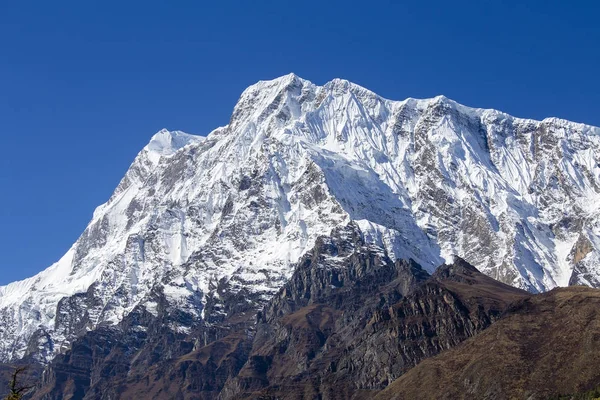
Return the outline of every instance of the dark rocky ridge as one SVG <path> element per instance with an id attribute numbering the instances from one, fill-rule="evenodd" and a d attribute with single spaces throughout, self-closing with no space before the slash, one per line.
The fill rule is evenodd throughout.
<path id="1" fill-rule="evenodd" d="M 257 333 L 248 362 L 236 377 L 225 386 L 221 398 L 311 398 L 340 399 L 371 396 L 423 359 L 453 347 L 484 329 L 501 317 L 511 302 L 529 297 L 528 293 L 503 284 L 483 275 L 459 258 L 454 264 L 441 266 L 431 277 L 412 261 L 392 262 L 352 236 L 355 247 L 339 270 L 321 266 L 328 256 L 343 254 L 335 240 L 317 247 L 311 258 L 305 258 L 293 277 L 275 299 L 270 302 L 257 328 Z M 349 275 L 354 278 L 339 288 L 333 284 Z"/>

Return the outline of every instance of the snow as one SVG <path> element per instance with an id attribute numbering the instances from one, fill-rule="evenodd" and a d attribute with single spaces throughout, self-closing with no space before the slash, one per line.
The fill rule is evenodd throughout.
<path id="1" fill-rule="evenodd" d="M 501 112 L 466 107 L 446 98 L 389 100 L 346 80 L 336 79 L 320 87 L 291 74 L 269 81 L 261 81 L 245 90 L 234 108 L 230 123 L 203 137 L 163 129 L 141 150 L 108 202 L 98 207 L 84 233 L 61 260 L 36 276 L 0 288 L 0 356 L 1 361 L 23 356 L 29 338 L 37 329 L 45 329 L 58 344 L 72 340 L 67 322 L 57 323 L 57 314 L 70 313 L 57 308 L 60 300 L 76 294 L 92 293 L 100 306 L 89 311 L 91 327 L 104 322 L 116 323 L 141 303 L 152 315 L 158 315 L 158 306 L 150 291 L 159 285 L 170 305 L 203 318 L 205 300 L 219 280 L 226 279 L 234 290 L 244 287 L 267 298 L 280 288 L 293 271 L 294 263 L 313 246 L 317 238 L 355 220 L 366 241 L 382 248 L 392 258 L 413 258 L 429 271 L 458 254 L 490 276 L 536 292 L 568 284 L 574 267 L 569 255 L 578 236 L 583 233 L 595 248 L 582 262 L 592 276 L 600 280 L 600 222 L 600 129 L 557 119 L 538 121 L 515 118 Z M 189 327 L 173 327 L 184 333 Z"/>
<path id="2" fill-rule="evenodd" d="M 150 152 L 154 152 L 162 156 L 168 156 L 173 154 L 182 148 L 188 145 L 201 142 L 205 139 L 200 136 L 191 135 L 180 131 L 169 131 L 165 129 L 162 129 L 153 136 L 146 147 Z"/>

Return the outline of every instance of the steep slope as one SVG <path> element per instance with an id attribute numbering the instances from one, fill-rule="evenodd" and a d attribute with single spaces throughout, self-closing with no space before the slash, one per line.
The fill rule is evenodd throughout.
<path id="1" fill-rule="evenodd" d="M 84 233 L 59 262 L 32 278 L 0 288 L 0 361 L 32 356 L 44 363 L 69 347 L 73 340 L 90 330 L 116 324 L 138 307 L 158 316 L 155 294 L 160 291 L 169 307 L 185 313 L 198 325 L 204 320 L 207 304 L 214 301 L 213 312 L 223 307 L 217 288 L 224 279 L 230 296 L 247 291 L 249 308 L 258 309 L 287 281 L 300 257 L 313 246 L 317 237 L 355 220 L 367 242 L 382 247 L 392 260 L 412 258 L 429 272 L 456 253 L 486 274 L 511 285 L 536 292 L 571 283 L 600 284 L 600 129 L 556 119 L 536 121 L 515 118 L 496 111 L 467 108 L 443 97 L 425 100 L 389 101 L 347 81 L 337 79 L 319 87 L 292 74 L 270 81 L 260 82 L 245 90 L 235 107 L 229 124 L 202 138 L 178 132 L 162 131 L 141 151 L 108 202 L 98 208 Z M 173 320 L 168 328 L 178 334 L 189 334 L 190 326 Z"/>
<path id="2" fill-rule="evenodd" d="M 514 305 L 509 315 L 478 335 L 453 349 L 424 361 L 394 382 L 376 397 L 376 399 L 515 399 L 546 399 L 588 391 L 600 385 L 600 290 L 582 287 L 559 288 L 547 293 L 526 299 Z"/>
<path id="3" fill-rule="evenodd" d="M 116 399 L 153 398 L 170 399 L 177 398 L 214 399 L 227 379 L 236 375 L 247 359 L 253 335 L 252 333 L 256 315 L 253 309 L 245 305 L 252 300 L 252 293 L 246 291 L 228 297 L 227 282 L 221 282 L 217 291 L 227 297 L 218 302 L 225 307 L 214 307 L 217 303 L 211 299 L 207 304 L 204 320 L 196 320 L 192 314 L 171 308 L 161 290 L 152 291 L 158 307 L 155 314 L 147 312 L 143 306 L 137 307 L 115 326 L 102 327 L 86 333 L 75 341 L 69 350 L 56 356 L 48 365 L 32 399 L 56 400 L 65 399 Z M 175 331 L 169 327 L 175 325 L 188 328 Z"/>

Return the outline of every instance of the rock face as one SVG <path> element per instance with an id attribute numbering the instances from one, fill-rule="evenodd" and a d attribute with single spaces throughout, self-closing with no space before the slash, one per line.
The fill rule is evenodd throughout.
<path id="1" fill-rule="evenodd" d="M 401 377 L 378 395 L 375 399 L 515 399 L 573 398 L 569 395 L 586 392 L 600 385 L 600 371 L 597 366 L 600 360 L 600 290 L 581 287 L 556 289 L 544 294 L 527 298 L 513 305 L 508 315 L 480 334 L 451 350 L 424 361 Z"/>
<path id="2" fill-rule="evenodd" d="M 235 375 L 246 361 L 250 346 L 255 315 L 254 308 L 250 309 L 244 307 L 240 297 L 231 297 L 224 299 L 225 313 L 221 310 L 217 313 L 206 312 L 206 321 L 196 321 L 191 314 L 170 308 L 163 293 L 157 292 L 154 298 L 157 304 L 156 315 L 148 312 L 142 307 L 137 308 L 117 325 L 104 327 L 88 332 L 74 342 L 71 349 L 59 355 L 47 366 L 33 399 L 83 399 L 178 398 L 182 392 L 187 392 L 185 398 L 213 398 L 224 384 L 226 379 Z M 171 329 L 175 325 L 188 327 L 186 331 Z M 245 300 L 254 300 L 250 297 Z"/>
<path id="3" fill-rule="evenodd" d="M 392 262 L 411 259 L 429 273 L 456 254 L 487 275 L 507 284 L 534 292 L 572 284 L 600 285 L 600 129 L 557 119 L 538 121 L 515 118 L 497 111 L 467 108 L 441 96 L 434 99 L 391 101 L 339 78 L 319 87 L 292 74 L 256 84 L 243 91 L 228 124 L 203 137 L 161 130 L 139 154 L 108 201 L 97 208 L 86 230 L 62 259 L 36 276 L 0 288 L 0 362 L 30 357 L 45 365 L 57 355 L 63 358 L 76 339 L 93 340 L 94 335 L 118 335 L 118 341 L 160 340 L 147 333 L 153 329 L 178 338 L 205 332 L 212 341 L 225 338 L 220 325 L 239 313 L 259 310 L 289 280 L 299 260 L 313 248 L 318 238 L 352 222 L 359 228 L 362 242 L 377 247 Z M 326 317 L 330 309 L 313 310 Z M 90 378 L 90 389 L 98 382 Z"/>

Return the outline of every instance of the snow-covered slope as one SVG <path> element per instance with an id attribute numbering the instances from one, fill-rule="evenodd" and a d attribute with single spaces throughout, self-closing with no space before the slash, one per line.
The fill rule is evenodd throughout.
<path id="1" fill-rule="evenodd" d="M 534 292 L 575 283 L 600 286 L 600 129 L 553 118 L 540 121 L 514 118 L 499 111 L 467 108 L 441 96 L 424 100 L 390 101 L 347 81 L 337 79 L 319 87 L 292 74 L 270 81 L 262 81 L 244 90 L 227 126 L 216 129 L 205 138 L 162 129 L 138 155 L 108 202 L 97 208 L 86 230 L 62 259 L 34 277 L 0 288 L 0 360 L 4 361 L 30 354 L 45 362 L 88 329 L 117 322 L 139 304 L 152 313 L 157 309 L 150 291 L 162 290 L 172 307 L 183 309 L 201 320 L 207 296 L 218 297 L 217 283 L 226 281 L 231 292 L 244 287 L 266 299 L 282 286 L 299 257 L 314 245 L 316 238 L 351 220 L 356 221 L 367 240 L 384 247 L 393 258 L 412 258 L 431 271 L 455 253 L 496 279 Z"/>

